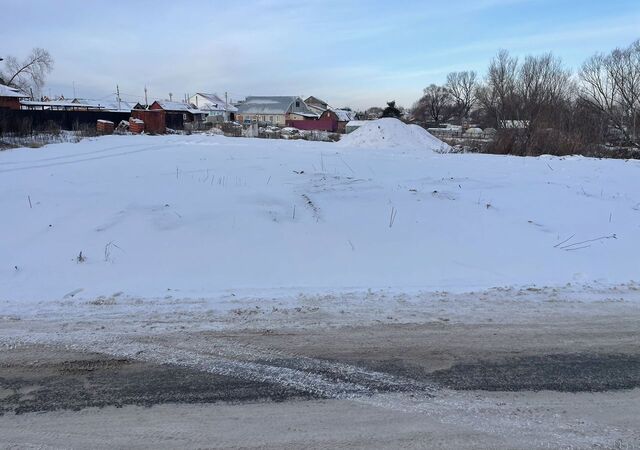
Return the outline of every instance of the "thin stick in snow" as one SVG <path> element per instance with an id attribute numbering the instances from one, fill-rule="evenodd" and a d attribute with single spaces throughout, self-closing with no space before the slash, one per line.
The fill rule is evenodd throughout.
<path id="1" fill-rule="evenodd" d="M 609 236 L 604 236 L 575 243 L 560 247 L 561 249 L 566 250 L 571 250 L 575 249 L 575 247 L 580 245 L 583 244 L 594 242 L 602 240 L 612 239 L 617 239 L 617 238 L 616 234 L 613 234 Z"/>
<path id="2" fill-rule="evenodd" d="M 348 238 L 348 242 L 351 247 L 352 251 L 355 251 L 355 247 L 351 240 L 349 239 Z"/>
<path id="3" fill-rule="evenodd" d="M 32 209 L 32 203 L 30 197 L 30 195 L 28 195 L 28 200 L 30 209 Z"/>
<path id="4" fill-rule="evenodd" d="M 556 248 L 567 242 L 573 238 L 576 235 L 574 234 L 570 236 L 570 237 L 555 245 L 554 248 Z"/>
<path id="5" fill-rule="evenodd" d="M 392 227 L 395 221 L 395 218 L 397 214 L 397 210 L 392 206 L 390 215 L 389 228 L 393 228 Z"/>
<path id="6" fill-rule="evenodd" d="M 296 208 L 295 203 L 293 206 L 292 220 L 295 220 Z"/>
<path id="7" fill-rule="evenodd" d="M 268 185 L 270 183 L 271 177 L 272 176 L 269 176 L 266 184 Z"/>

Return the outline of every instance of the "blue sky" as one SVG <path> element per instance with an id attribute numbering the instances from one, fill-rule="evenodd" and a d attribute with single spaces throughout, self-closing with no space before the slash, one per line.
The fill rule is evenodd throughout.
<path id="1" fill-rule="evenodd" d="M 0 26 L 0 57 L 8 54 L 23 57 L 33 46 L 48 48 L 57 64 L 44 91 L 72 97 L 74 84 L 77 97 L 104 98 L 114 92 L 117 83 L 127 100 L 141 100 L 145 84 L 151 98 L 183 97 L 185 93 L 228 91 L 232 98 L 254 95 L 315 95 L 336 106 L 368 107 L 393 99 L 409 107 L 429 83 L 442 83 L 449 71 L 475 70 L 483 74 L 491 57 L 502 47 L 519 56 L 552 51 L 575 70 L 588 55 L 626 45 L 640 37 L 640 0 L 562 0 L 360 1 L 246 0 L 242 2 L 158 0 L 81 0 L 0 0 L 1 15 L 11 18 Z"/>

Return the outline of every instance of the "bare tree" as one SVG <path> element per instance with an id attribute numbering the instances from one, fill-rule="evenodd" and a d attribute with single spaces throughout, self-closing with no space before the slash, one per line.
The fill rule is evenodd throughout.
<path id="1" fill-rule="evenodd" d="M 554 126 L 558 119 L 558 114 L 561 110 L 561 105 L 570 100 L 570 95 L 572 91 L 571 72 L 565 69 L 560 58 L 555 57 L 550 53 L 539 56 L 527 56 L 519 69 L 517 90 L 519 102 L 519 116 L 528 124 L 527 128 L 532 129 L 542 126 Z"/>
<path id="2" fill-rule="evenodd" d="M 14 86 L 26 92 L 32 89 L 38 93 L 45 83 L 46 77 L 53 69 L 54 60 L 46 49 L 39 48 L 34 48 L 31 52 L 28 57 L 21 61 L 12 56 L 8 56 L 5 60 L 5 69 L 2 73 L 2 77 L 8 85 Z"/>
<path id="3" fill-rule="evenodd" d="M 449 92 L 445 87 L 432 84 L 424 89 L 422 98 L 414 106 L 413 115 L 423 120 L 431 120 L 435 122 L 439 122 L 445 119 L 448 114 L 448 107 L 450 104 L 451 96 Z"/>
<path id="4" fill-rule="evenodd" d="M 626 141 L 636 147 L 640 147 L 640 140 L 638 134 L 638 116 L 640 112 L 640 40 L 637 40 L 628 47 L 621 49 L 616 49 L 607 55 L 597 54 L 588 59 L 583 65 L 579 75 L 581 80 L 580 93 L 581 99 L 603 115 L 624 137 Z"/>
<path id="5" fill-rule="evenodd" d="M 478 85 L 477 80 L 476 82 L 477 75 L 475 71 L 450 72 L 447 76 L 446 88 L 455 102 L 455 107 L 456 113 L 460 119 L 466 118 L 476 102 L 476 92 Z"/>
<path id="6" fill-rule="evenodd" d="M 503 120 L 507 118 L 512 119 L 518 119 L 517 114 L 517 72 L 518 62 L 517 58 L 511 57 L 507 50 L 500 50 L 497 56 L 492 59 L 484 85 L 479 88 L 476 93 L 478 99 L 489 115 L 491 115 L 494 121 L 496 126 L 501 127 Z"/>

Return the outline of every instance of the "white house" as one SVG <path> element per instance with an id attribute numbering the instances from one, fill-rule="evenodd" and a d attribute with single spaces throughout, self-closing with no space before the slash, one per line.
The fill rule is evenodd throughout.
<path id="1" fill-rule="evenodd" d="M 311 111 L 299 96 L 248 96 L 244 102 L 238 105 L 238 112 L 237 116 L 239 121 L 248 123 L 255 119 L 259 122 L 280 126 L 285 126 L 290 117 L 307 118 L 317 118 L 317 115 Z"/>
<path id="2" fill-rule="evenodd" d="M 235 115 L 238 111 L 236 107 L 216 94 L 201 93 L 197 93 L 189 98 L 189 103 L 194 104 L 198 110 L 206 112 L 208 117 L 216 118 L 219 117 L 226 121 L 231 121 L 235 120 Z"/>

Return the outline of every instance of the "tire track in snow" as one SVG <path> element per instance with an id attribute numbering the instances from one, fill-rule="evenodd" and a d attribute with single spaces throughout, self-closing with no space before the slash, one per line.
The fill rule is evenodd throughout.
<path id="1" fill-rule="evenodd" d="M 37 164 L 38 161 L 34 161 L 36 165 L 6 169 L 0 170 L 1 173 L 24 171 L 34 169 L 43 168 L 73 164 L 90 161 L 106 159 L 121 156 L 126 156 L 132 154 L 169 148 L 173 147 L 173 145 L 151 145 L 136 150 L 132 150 L 123 152 L 104 155 L 75 159 L 69 161 L 55 162 L 47 164 Z M 113 151 L 113 148 L 109 149 Z"/>
<path id="2" fill-rule="evenodd" d="M 75 158 L 82 156 L 97 154 L 119 149 L 126 148 L 140 147 L 140 144 L 129 144 L 117 146 L 102 148 L 102 149 L 86 152 L 81 152 L 58 156 L 45 158 L 35 158 L 31 160 L 15 161 L 8 161 L 4 162 L 0 161 L 0 166 L 7 165 L 18 165 L 23 164 L 27 165 L 35 163 L 39 163 L 66 159 Z"/>

